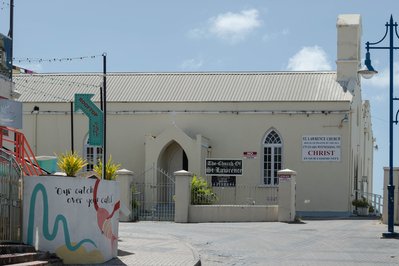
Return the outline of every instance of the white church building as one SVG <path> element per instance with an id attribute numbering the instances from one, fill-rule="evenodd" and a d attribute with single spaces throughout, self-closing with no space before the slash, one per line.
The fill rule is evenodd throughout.
<path id="1" fill-rule="evenodd" d="M 337 70 L 324 72 L 212 72 L 190 73 L 107 73 L 107 154 L 111 154 L 113 161 L 121 163 L 122 167 L 132 171 L 141 182 L 151 182 L 154 177 L 148 173 L 150 169 L 162 169 L 166 174 L 183 169 L 207 178 L 210 184 L 222 186 L 227 180 L 237 187 L 241 184 L 258 187 L 278 187 L 277 171 L 288 168 L 297 172 L 296 183 L 296 208 L 298 216 L 349 216 L 353 210 L 352 202 L 355 191 L 372 192 L 373 176 L 373 139 L 369 102 L 362 99 L 360 78 L 358 73 L 361 63 L 361 19 L 359 15 L 340 15 L 337 21 Z M 102 147 L 88 145 L 88 118 L 81 113 L 70 112 L 75 93 L 96 94 L 92 99 L 99 106 L 100 98 L 100 87 L 103 77 L 101 73 L 55 73 L 51 74 L 23 74 L 13 75 L 17 90 L 22 94 L 19 100 L 23 102 L 24 117 L 23 130 L 36 155 L 52 155 L 62 153 L 72 148 L 89 161 L 89 170 L 101 155 Z M 232 171 L 207 167 L 206 161 L 224 161 L 239 163 L 238 168 Z"/>

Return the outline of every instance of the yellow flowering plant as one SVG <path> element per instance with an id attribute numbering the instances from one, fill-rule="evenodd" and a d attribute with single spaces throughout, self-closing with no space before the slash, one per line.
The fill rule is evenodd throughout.
<path id="1" fill-rule="evenodd" d="M 68 176 L 75 177 L 78 172 L 84 167 L 87 165 L 87 162 L 75 152 L 68 151 L 59 155 L 58 156 L 58 160 L 57 165 L 61 171 L 62 171 Z"/>
<path id="2" fill-rule="evenodd" d="M 116 173 L 119 169 L 121 165 L 122 164 L 117 164 L 112 161 L 112 156 L 110 156 L 109 159 L 106 164 L 105 171 L 105 179 L 108 180 L 115 180 L 116 176 Z M 102 176 L 103 163 L 100 160 L 98 164 L 94 166 L 93 170 L 100 176 Z"/>

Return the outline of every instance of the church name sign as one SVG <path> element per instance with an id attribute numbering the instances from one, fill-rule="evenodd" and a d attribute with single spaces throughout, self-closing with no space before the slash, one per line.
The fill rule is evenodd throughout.
<path id="1" fill-rule="evenodd" d="M 242 174 L 242 160 L 240 159 L 217 159 L 211 158 L 213 159 L 206 159 L 205 171 L 207 176 L 241 176 Z"/>
<path id="2" fill-rule="evenodd" d="M 306 135 L 302 137 L 302 161 L 340 161 L 341 149 L 341 136 L 337 135 Z"/>

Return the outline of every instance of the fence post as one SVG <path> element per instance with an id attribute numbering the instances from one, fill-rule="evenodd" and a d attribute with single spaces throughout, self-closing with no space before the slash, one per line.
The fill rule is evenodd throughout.
<path id="1" fill-rule="evenodd" d="M 120 221 L 131 221 L 132 219 L 132 198 L 131 185 L 133 181 L 134 176 L 134 172 L 130 171 L 126 169 L 121 169 L 116 172 L 117 176 L 116 175 L 116 180 L 119 181 L 120 191 L 120 203 L 121 201 Z"/>
<path id="2" fill-rule="evenodd" d="M 192 173 L 184 170 L 174 172 L 175 178 L 175 223 L 188 223 L 188 217 L 189 207 L 191 199 L 191 183 Z"/>
<path id="3" fill-rule="evenodd" d="M 279 184 L 278 217 L 278 222 L 291 222 L 295 220 L 296 212 L 296 208 L 295 204 L 296 198 L 296 172 L 289 169 L 278 171 L 277 175 L 279 178 Z"/>

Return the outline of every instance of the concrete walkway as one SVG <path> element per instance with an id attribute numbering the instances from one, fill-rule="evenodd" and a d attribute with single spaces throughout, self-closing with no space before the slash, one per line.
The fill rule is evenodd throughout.
<path id="1" fill-rule="evenodd" d="M 306 220 L 301 224 L 271 223 L 216 223 L 180 224 L 169 222 L 152 222 L 120 223 L 119 232 L 119 257 L 102 265 L 237 265 L 399 265 L 399 239 L 384 239 L 380 236 L 388 228 L 378 220 L 354 219 L 343 219 L 341 220 Z M 397 226 L 394 231 L 399 232 Z"/>
<path id="2" fill-rule="evenodd" d="M 155 231 L 151 234 L 147 233 L 133 232 L 127 232 L 123 230 L 125 224 L 121 224 L 120 239 L 118 243 L 118 258 L 104 264 L 108 265 L 180 265 L 189 266 L 200 265 L 199 255 L 191 245 L 170 235 L 158 235 Z"/>

